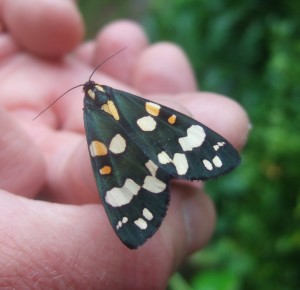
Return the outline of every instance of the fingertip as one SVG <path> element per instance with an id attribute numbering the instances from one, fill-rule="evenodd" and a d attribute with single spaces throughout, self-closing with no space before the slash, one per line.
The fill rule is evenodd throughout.
<path id="1" fill-rule="evenodd" d="M 144 93 L 177 93 L 196 90 L 197 86 L 191 65 L 182 49 L 171 43 L 163 42 L 165 43 L 159 43 L 151 46 L 145 50 L 143 52 L 138 59 L 133 74 L 133 86 Z"/>
<path id="2" fill-rule="evenodd" d="M 103 28 L 102 28 L 97 37 L 93 61 L 94 67 L 117 51 L 125 47 L 126 48 L 120 55 L 110 59 L 108 63 L 100 68 L 103 72 L 127 84 L 131 84 L 131 76 L 136 60 L 137 55 L 148 45 L 148 39 L 141 26 L 134 22 L 129 20 L 121 20 L 110 23 Z"/>
<path id="3" fill-rule="evenodd" d="M 249 132 L 250 126 L 250 122 L 247 114 L 240 104 L 239 104 L 234 100 L 224 96 L 213 93 L 205 92 L 199 92 L 201 93 L 189 94 L 183 94 L 178 97 L 184 101 L 185 106 L 189 109 L 193 116 L 195 118 L 227 139 L 237 148 L 240 149 L 245 145 Z"/>
<path id="4" fill-rule="evenodd" d="M 2 18 L 8 31 L 12 34 L 16 41 L 22 47 L 32 53 L 43 57 L 56 58 L 61 56 L 70 51 L 79 44 L 83 36 L 84 29 L 81 17 L 73 1 L 43 1 L 29 0 L 25 1 L 21 0 L 9 1 L 3 1 L 1 10 L 2 14 Z"/>

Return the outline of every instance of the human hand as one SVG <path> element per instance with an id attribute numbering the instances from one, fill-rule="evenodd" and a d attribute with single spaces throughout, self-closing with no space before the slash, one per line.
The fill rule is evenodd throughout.
<path id="1" fill-rule="evenodd" d="M 213 231 L 215 215 L 212 203 L 197 183 L 171 183 L 171 202 L 167 216 L 158 232 L 138 250 L 129 250 L 119 241 L 110 225 L 99 199 L 91 169 L 82 121 L 82 93 L 78 90 L 73 90 L 32 123 L 33 118 L 62 93 L 74 85 L 85 82 L 95 66 L 121 48 L 127 46 L 125 51 L 105 64 L 93 77 L 95 81 L 116 88 L 137 93 L 144 97 L 179 104 L 177 108 L 190 113 L 197 119 L 225 137 L 234 145 L 240 148 L 246 139 L 248 127 L 247 117 L 242 109 L 230 99 L 211 93 L 197 92 L 195 79 L 186 57 L 178 47 L 167 43 L 149 45 L 144 32 L 134 23 L 123 21 L 114 23 L 103 29 L 95 40 L 77 47 L 83 30 L 79 15 L 71 1 L 51 1 L 51 10 L 45 1 L 28 0 L 20 18 L 16 14 L 24 0 L 1 1 L 1 21 L 8 31 L 0 35 L 0 55 L 2 62 L 0 70 L 0 120 L 0 186 L 1 190 L 0 239 L 0 287 L 40 289 L 48 288 L 69 289 L 164 289 L 170 275 L 187 255 L 204 246 Z M 53 28 L 57 23 L 59 11 L 65 11 L 59 21 L 61 29 L 52 35 Z M 70 49 L 74 51 L 73 55 L 65 56 Z M 43 21 L 42 15 L 48 15 L 47 21 Z"/>

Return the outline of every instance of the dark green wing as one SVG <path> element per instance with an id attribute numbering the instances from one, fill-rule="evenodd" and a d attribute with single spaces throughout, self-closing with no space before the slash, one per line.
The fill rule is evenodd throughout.
<path id="1" fill-rule="evenodd" d="M 116 233 L 123 243 L 130 248 L 136 248 L 143 243 L 157 231 L 166 213 L 169 200 L 168 186 L 170 178 L 174 177 L 191 180 L 204 180 L 224 174 L 236 167 L 240 162 L 240 156 L 230 143 L 218 134 L 190 117 L 169 108 L 122 91 L 88 81 L 84 86 L 84 121 L 92 165 L 98 189 L 110 221 Z"/>
<path id="2" fill-rule="evenodd" d="M 240 164 L 240 157 L 237 151 L 228 141 L 218 134 L 201 123 L 183 114 L 162 105 L 146 100 L 134 95 L 103 86 L 108 94 L 112 99 L 119 111 L 120 119 L 120 125 L 136 143 L 154 163 L 174 177 L 183 179 L 194 180 L 204 180 L 225 174 L 233 169 Z"/>
<path id="3" fill-rule="evenodd" d="M 141 245 L 156 232 L 166 214 L 167 208 L 169 201 L 168 183 L 170 176 L 156 166 L 142 150 L 130 139 L 125 131 L 105 113 L 92 105 L 90 104 L 84 106 L 84 120 L 87 140 L 89 148 L 92 166 L 96 181 L 98 190 L 109 219 L 112 226 L 118 236 L 123 243 L 130 248 L 136 248 Z"/>

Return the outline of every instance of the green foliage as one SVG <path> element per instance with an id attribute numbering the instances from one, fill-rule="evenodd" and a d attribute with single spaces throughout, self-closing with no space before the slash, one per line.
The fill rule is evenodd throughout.
<path id="1" fill-rule="evenodd" d="M 108 0 L 79 0 L 78 4 L 86 26 L 86 39 L 93 38 L 98 31 L 100 27 L 105 25 L 115 20 L 126 19 L 130 19 L 140 21 L 144 14 L 147 5 L 147 1 L 133 0 L 116 0 L 112 1 Z"/>
<path id="2" fill-rule="evenodd" d="M 189 0 L 165 1 L 156 0 L 151 2 L 151 9 L 144 23 L 153 41 L 168 40 L 175 42 L 182 46 L 190 57 L 198 77 L 202 90 L 211 90 L 234 97 L 246 108 L 253 126 L 248 144 L 243 154 L 243 164 L 236 172 L 217 181 L 209 182 L 208 187 L 216 203 L 219 214 L 219 219 L 214 240 L 209 247 L 192 257 L 190 263 L 181 271 L 182 275 L 194 289 L 300 289 L 300 281 L 298 277 L 300 262 L 300 188 L 299 184 L 300 162 L 300 65 L 300 27 L 297 12 L 300 7 L 300 3 L 295 1 L 235 1 L 231 0 L 221 1 Z"/>
<path id="3" fill-rule="evenodd" d="M 82 0 L 78 0 L 78 4 L 83 16 L 84 22 L 87 28 L 86 34 L 86 38 L 92 38 L 99 29 L 99 27 L 104 25 L 108 22 L 112 21 L 121 17 L 122 13 L 126 7 L 125 5 L 127 1 L 115 0 L 112 5 L 112 2 L 108 0 L 88 0 L 90 1 Z M 116 5 L 120 8 L 115 9 Z"/>

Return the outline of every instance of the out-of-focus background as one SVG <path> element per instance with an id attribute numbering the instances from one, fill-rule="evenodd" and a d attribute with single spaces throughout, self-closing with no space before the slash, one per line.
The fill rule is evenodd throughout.
<path id="1" fill-rule="evenodd" d="M 79 4 L 87 26 L 87 38 L 93 37 L 100 27 L 116 19 L 125 18 L 135 20 L 143 26 L 152 42 L 168 40 L 177 43 L 185 50 L 190 59 L 202 90 L 218 92 L 230 96 L 242 104 L 250 116 L 253 126 L 248 143 L 242 155 L 242 165 L 230 175 L 207 183 L 207 189 L 214 200 L 219 214 L 218 222 L 214 237 L 206 248 L 190 257 L 169 282 L 168 290 L 233 290 L 237 289 L 290 290 L 300 289 L 300 112 L 300 2 L 295 0 L 278 1 L 232 0 L 151 0 L 80 0 Z"/>

